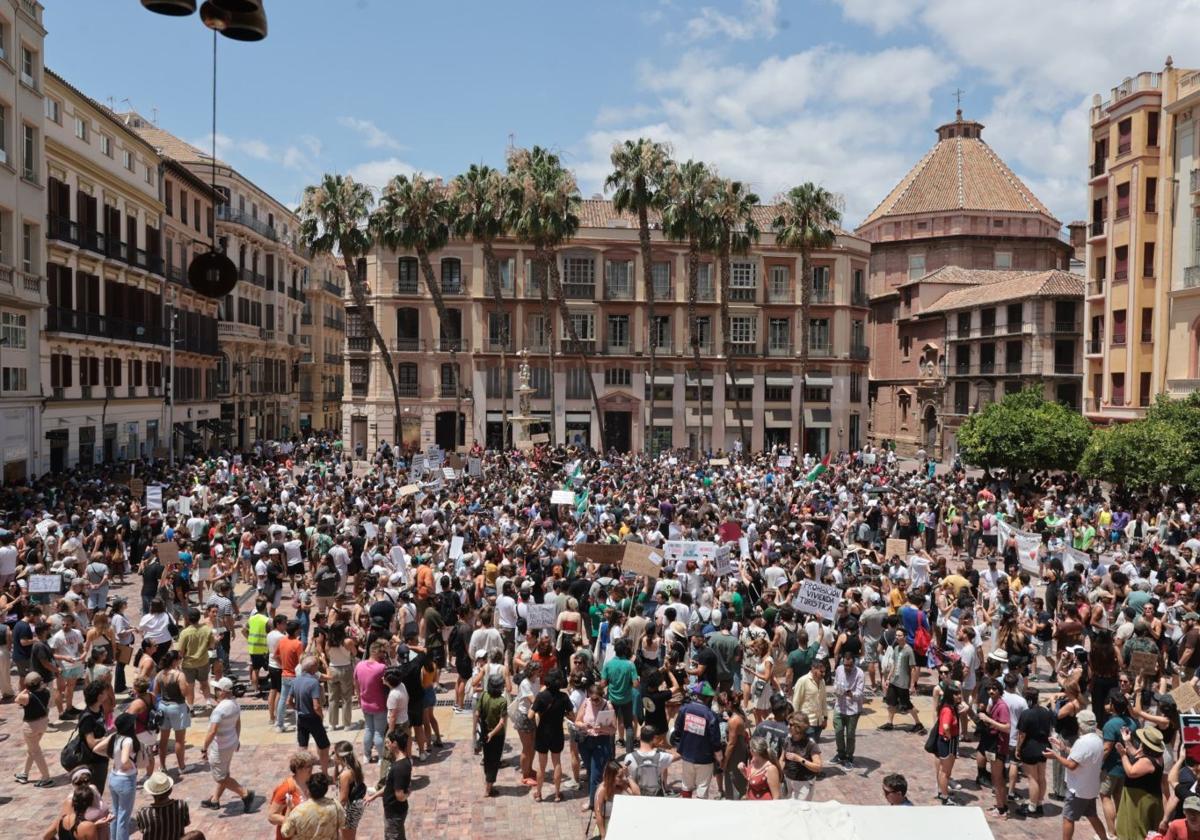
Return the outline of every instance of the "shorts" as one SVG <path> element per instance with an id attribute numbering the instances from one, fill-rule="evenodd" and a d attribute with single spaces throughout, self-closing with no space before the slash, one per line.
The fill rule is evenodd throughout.
<path id="1" fill-rule="evenodd" d="M 1120 799 L 1124 787 L 1125 777 L 1116 775 L 1105 774 L 1102 778 L 1099 792 L 1101 796 L 1108 796 L 1116 800 Z"/>
<path id="2" fill-rule="evenodd" d="M 83 678 L 85 674 L 85 669 L 83 665 L 74 665 L 62 669 L 61 676 L 64 680 L 78 680 Z"/>
<path id="3" fill-rule="evenodd" d="M 958 745 L 958 738 L 946 738 L 939 736 L 936 739 L 936 758 L 943 759 L 954 757 L 957 755 Z"/>
<path id="4" fill-rule="evenodd" d="M 365 806 L 364 799 L 360 798 L 349 802 L 345 807 L 345 821 L 342 826 L 343 829 L 347 829 L 352 831 L 357 828 L 365 810 Z"/>
<path id="5" fill-rule="evenodd" d="M 302 748 L 308 748 L 310 735 L 319 750 L 329 749 L 330 741 L 323 723 L 320 718 L 315 715 L 297 715 L 297 737 L 298 745 Z"/>
<path id="6" fill-rule="evenodd" d="M 268 654 L 261 654 L 255 653 L 250 655 L 250 662 L 251 670 L 255 673 L 269 669 L 268 662 Z"/>
<path id="7" fill-rule="evenodd" d="M 1034 642 L 1036 654 L 1048 658 L 1052 657 L 1052 649 L 1053 639 L 1035 639 Z"/>
<path id="8" fill-rule="evenodd" d="M 107 589 L 89 592 L 87 598 L 87 605 L 89 609 L 94 611 L 104 609 L 107 605 Z"/>
<path id="9" fill-rule="evenodd" d="M 616 717 L 624 726 L 629 727 L 633 725 L 633 705 L 631 700 L 630 702 L 618 704 L 614 702 L 613 706 Z"/>
<path id="10" fill-rule="evenodd" d="M 211 664 L 206 664 L 200 668 L 184 667 L 181 669 L 190 682 L 195 683 L 207 683 L 209 679 Z"/>
<path id="11" fill-rule="evenodd" d="M 437 698 L 437 690 L 435 686 L 431 686 L 423 689 L 423 699 L 422 704 L 423 708 L 433 708 L 436 706 Z"/>
<path id="12" fill-rule="evenodd" d="M 1097 816 L 1097 802 L 1095 798 L 1083 799 L 1076 797 L 1074 793 L 1068 792 L 1068 795 L 1062 806 L 1062 816 L 1065 821 L 1078 822 L 1088 818 Z"/>
<path id="13" fill-rule="evenodd" d="M 208 760 L 212 777 L 217 782 L 222 782 L 230 777 L 230 767 L 235 748 L 224 750 L 220 749 L 215 741 L 208 747 Z"/>
<path id="14" fill-rule="evenodd" d="M 909 689 L 899 687 L 893 684 L 889 684 L 886 690 L 885 697 L 885 705 L 890 709 L 896 709 L 900 712 L 905 713 L 909 712 L 913 708 Z"/>
<path id="15" fill-rule="evenodd" d="M 159 730 L 183 731 L 189 728 L 191 724 L 190 712 L 186 703 L 178 703 L 167 701 L 162 701 L 159 706 L 163 714 L 163 722 Z"/>
<path id="16" fill-rule="evenodd" d="M 269 682 L 270 689 L 279 692 L 282 688 L 282 669 L 268 666 Z"/>

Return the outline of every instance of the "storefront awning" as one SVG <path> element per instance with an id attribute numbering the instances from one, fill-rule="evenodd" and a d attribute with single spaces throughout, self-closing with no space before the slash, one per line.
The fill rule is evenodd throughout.
<path id="1" fill-rule="evenodd" d="M 795 383 L 792 376 L 767 375 L 765 384 L 769 387 L 790 387 Z"/>
<path id="2" fill-rule="evenodd" d="M 753 386 L 754 382 L 754 378 L 753 375 L 735 375 L 733 378 L 733 383 L 738 386 Z"/>
<path id="3" fill-rule="evenodd" d="M 831 373 L 825 372 L 814 372 L 806 375 L 805 380 L 806 387 L 833 387 L 833 378 Z"/>
<path id="4" fill-rule="evenodd" d="M 654 385 L 673 385 L 675 381 L 674 375 L 669 374 L 657 374 L 654 378 Z"/>
<path id="5" fill-rule="evenodd" d="M 792 424 L 792 413 L 789 408 L 779 410 L 770 410 L 765 413 L 764 423 L 766 428 L 789 428 Z"/>

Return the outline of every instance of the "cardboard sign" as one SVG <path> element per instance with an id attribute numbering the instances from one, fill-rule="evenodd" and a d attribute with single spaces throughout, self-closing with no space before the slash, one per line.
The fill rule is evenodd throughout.
<path id="1" fill-rule="evenodd" d="M 146 509 L 151 510 L 163 510 L 162 486 L 158 485 L 148 485 L 145 488 Z"/>
<path id="2" fill-rule="evenodd" d="M 576 503 L 575 492 L 567 490 L 553 490 L 551 496 L 551 505 L 573 505 Z"/>
<path id="3" fill-rule="evenodd" d="M 798 593 L 792 604 L 794 608 L 801 612 L 818 615 L 828 620 L 834 620 L 837 606 L 843 594 L 837 587 L 806 579 L 802 584 Z"/>
<path id="4" fill-rule="evenodd" d="M 538 433 L 531 435 L 530 440 L 531 444 L 548 444 L 550 439 L 548 433 Z"/>
<path id="5" fill-rule="evenodd" d="M 30 575 L 28 579 L 28 594 L 51 594 L 56 595 L 60 593 L 62 588 L 62 578 L 61 574 L 40 574 L 36 575 Z"/>
<path id="6" fill-rule="evenodd" d="M 144 482 L 138 478 L 131 478 L 129 481 L 129 487 L 132 498 L 141 498 L 144 493 Z"/>
<path id="7" fill-rule="evenodd" d="M 730 465 L 730 460 L 727 458 L 714 458 L 709 460 L 709 465 L 716 467 L 725 467 Z"/>
<path id="8" fill-rule="evenodd" d="M 625 543 L 621 566 L 623 570 L 639 575 L 655 578 L 660 577 L 663 560 L 662 553 L 644 544 L 638 543 Z"/>
<path id="9" fill-rule="evenodd" d="M 482 467 L 482 460 L 478 457 L 472 457 L 468 459 L 468 475 L 474 478 L 481 478 L 483 474 Z"/>
<path id="10" fill-rule="evenodd" d="M 452 452 L 447 454 L 445 462 L 447 466 L 460 471 L 464 465 L 464 459 L 458 453 Z"/>
<path id="11" fill-rule="evenodd" d="M 457 535 L 452 538 L 449 553 L 449 559 L 458 559 L 463 555 L 464 537 L 460 535 Z"/>
<path id="12" fill-rule="evenodd" d="M 368 461 L 354 460 L 352 467 L 352 476 L 358 478 L 364 477 L 368 474 L 370 466 Z"/>
<path id="13" fill-rule="evenodd" d="M 1193 711 L 1200 707 L 1200 696 L 1190 682 L 1184 682 L 1178 687 L 1171 691 L 1170 695 L 1175 699 L 1177 707 L 1181 712 Z"/>
<path id="14" fill-rule="evenodd" d="M 529 603 L 527 607 L 527 625 L 529 629 L 555 629 L 557 614 L 555 604 L 539 604 Z"/>
<path id="15" fill-rule="evenodd" d="M 903 539 L 889 538 L 886 542 L 886 550 L 885 552 L 888 563 L 895 556 L 899 556 L 902 560 L 907 556 L 908 552 L 907 542 Z"/>
<path id="16" fill-rule="evenodd" d="M 578 543 L 573 546 L 578 559 L 604 565 L 620 565 L 625 553 L 625 545 L 615 544 Z"/>
<path id="17" fill-rule="evenodd" d="M 1200 761 L 1200 715 L 1194 714 L 1180 714 L 1182 740 L 1186 753 L 1195 760 Z"/>
<path id="18" fill-rule="evenodd" d="M 180 561 L 179 556 L 179 548 L 177 543 L 173 541 L 155 543 L 157 555 L 161 563 L 165 566 L 178 565 Z"/>
<path id="19" fill-rule="evenodd" d="M 399 498 L 404 498 L 408 496 L 413 495 L 419 492 L 420 488 L 419 484 L 408 484 L 399 488 L 398 495 Z"/>
<path id="20" fill-rule="evenodd" d="M 1139 674 L 1143 676 L 1153 676 L 1157 674 L 1159 669 L 1159 657 L 1157 653 L 1146 651 L 1133 651 L 1130 657 L 1130 669 L 1135 674 Z"/>

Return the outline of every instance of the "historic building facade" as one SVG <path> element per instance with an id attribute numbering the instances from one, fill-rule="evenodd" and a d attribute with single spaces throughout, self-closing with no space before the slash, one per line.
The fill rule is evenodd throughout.
<path id="1" fill-rule="evenodd" d="M 1062 225 L 983 140 L 981 123 L 963 119 L 960 111 L 954 121 L 937 127 L 937 143 L 857 228 L 856 234 L 870 243 L 870 345 L 872 349 L 869 438 L 877 443 L 893 442 L 899 451 L 908 455 L 922 448 L 936 457 L 947 457 L 944 410 L 947 400 L 945 318 L 919 315 L 955 287 L 981 284 L 983 276 L 937 272 L 950 266 L 973 270 L 1029 271 L 1066 270 L 1073 248 L 1058 235 Z"/>
<path id="2" fill-rule="evenodd" d="M 557 255 L 569 317 L 590 358 L 586 369 L 574 352 L 555 306 L 547 322 L 531 267 L 531 250 L 514 241 L 497 242 L 504 305 L 498 312 L 486 283 L 481 246 L 458 240 L 430 258 L 448 308 L 449 324 L 441 325 L 415 256 L 377 248 L 363 259 L 371 312 L 387 341 L 400 382 L 400 420 L 396 422 L 390 382 L 354 306 L 347 308 L 347 385 L 343 410 L 346 445 L 369 451 L 396 433 L 406 446 L 454 445 L 457 413 L 462 444 L 500 445 L 505 405 L 513 413 L 517 351 L 528 350 L 532 370 L 533 412 L 555 440 L 598 446 L 602 443 L 590 386 L 597 388 L 609 448 L 688 447 L 704 446 L 729 451 L 740 437 L 739 401 L 750 450 L 780 442 L 818 453 L 861 445 L 865 438 L 868 346 L 866 338 L 868 245 L 859 238 L 840 231 L 832 248 L 813 255 L 811 320 L 806 329 L 800 322 L 799 254 L 778 248 L 769 232 L 745 256 L 734 257 L 729 291 L 731 356 L 723 354 L 716 269 L 710 255 L 702 256 L 697 309 L 702 360 L 698 393 L 688 327 L 686 246 L 665 240 L 657 229 L 652 232 L 656 314 L 651 324 L 644 294 L 636 220 L 614 211 L 610 201 L 582 201 L 580 231 Z M 809 370 L 803 375 L 798 358 L 801 340 L 809 343 Z M 772 207 L 759 208 L 760 228 L 769 231 Z M 649 342 L 656 347 L 656 370 L 650 372 Z M 550 359 L 550 323 L 556 354 Z M 657 405 L 650 416 L 651 388 Z"/>
<path id="3" fill-rule="evenodd" d="M 300 428 L 306 430 L 340 432 L 342 424 L 342 398 L 344 387 L 345 349 L 345 272 L 340 262 L 327 254 L 312 259 L 301 318 L 300 401 Z"/>

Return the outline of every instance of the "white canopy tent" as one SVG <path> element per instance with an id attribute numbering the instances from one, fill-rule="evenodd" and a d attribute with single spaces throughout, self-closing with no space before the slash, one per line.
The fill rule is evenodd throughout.
<path id="1" fill-rule="evenodd" d="M 956 840 L 995 840 L 982 811 L 976 807 L 902 807 L 846 805 L 836 802 L 809 802 L 786 800 L 760 802 L 624 796 L 617 796 L 614 805 L 606 840 L 644 840 L 648 837 L 785 837 L 795 840 L 834 838 L 838 840 L 925 840 L 933 836 L 952 837 Z"/>

